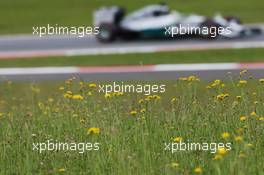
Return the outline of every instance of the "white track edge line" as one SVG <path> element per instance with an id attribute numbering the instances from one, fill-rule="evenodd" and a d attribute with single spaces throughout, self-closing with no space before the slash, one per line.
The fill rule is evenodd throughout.
<path id="1" fill-rule="evenodd" d="M 111 66 L 107 67 L 103 70 L 99 70 L 102 68 L 100 67 L 77 67 L 71 66 L 73 67 L 44 67 L 22 68 L 0 68 L 0 75 L 37 75 L 60 74 L 68 74 L 91 73 L 102 73 L 117 72 L 120 67 L 123 73 L 125 71 L 119 66 Z M 251 63 L 246 64 L 238 63 L 200 63 L 196 64 L 167 64 L 151 65 L 154 67 L 151 69 L 146 70 L 149 72 L 154 72 L 177 71 L 203 71 L 224 70 L 241 70 L 242 68 L 254 70 L 255 69 L 264 69 L 264 64 L 262 63 L 255 63 L 251 64 Z M 136 72 L 145 72 L 143 68 L 141 71 L 131 69 L 127 71 L 127 73 Z M 93 72 L 92 70 L 88 72 L 86 70 L 88 69 L 91 68 L 95 70 Z M 258 66 L 253 67 L 251 66 L 253 65 L 257 65 Z M 95 69 L 98 68 L 98 70 Z"/>

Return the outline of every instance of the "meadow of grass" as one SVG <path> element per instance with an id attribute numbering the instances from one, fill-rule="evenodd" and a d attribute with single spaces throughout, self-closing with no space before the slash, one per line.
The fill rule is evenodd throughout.
<path id="1" fill-rule="evenodd" d="M 120 0 L 94 0 L 90 1 L 76 0 L 72 1 L 58 0 L 5 0 L 0 0 L 0 34 L 23 33 L 32 33 L 32 26 L 45 26 L 48 24 L 55 25 L 55 24 L 67 26 L 75 26 L 92 25 L 92 12 L 97 8 L 101 6 L 119 5 L 125 7 L 130 11 L 135 10 L 145 5 L 152 3 L 158 3 L 159 1 L 139 0 L 130 1 Z M 264 21 L 263 14 L 263 10 L 264 2 L 260 0 L 233 0 L 232 2 L 227 0 L 202 0 L 204 1 L 191 0 L 183 1 L 167 0 L 168 5 L 173 9 L 186 13 L 198 13 L 204 15 L 212 16 L 216 13 L 219 12 L 225 15 L 239 16 L 244 22 L 256 23 Z"/>
<path id="2" fill-rule="evenodd" d="M 231 49 L 215 50 L 193 51 L 163 52 L 165 53 L 145 53 L 135 54 L 117 55 L 83 56 L 61 57 L 53 57 L 37 58 L 15 59 L 0 60 L 0 67 L 20 67 L 53 66 L 81 66 L 116 65 L 136 65 L 159 64 L 163 64 L 186 63 L 204 63 L 227 62 L 263 62 L 264 49 L 260 48 L 256 48 L 254 49 Z"/>
<path id="3" fill-rule="evenodd" d="M 224 175 L 230 174 L 239 175 L 264 174 L 264 137 L 264 90 L 264 79 L 257 80 L 248 76 L 246 71 L 242 71 L 239 78 L 231 78 L 227 81 L 215 80 L 211 82 L 200 80 L 196 76 L 183 77 L 171 82 L 162 82 L 167 84 L 166 93 L 147 96 L 140 94 L 112 93 L 106 95 L 97 91 L 100 83 L 86 82 L 72 78 L 62 83 L 13 83 L 9 81 L 1 84 L 0 91 L 0 174 L 109 174 L 120 174 L 124 175 L 135 174 L 182 174 L 186 175 L 193 174 Z M 50 139 L 57 140 L 61 142 L 100 142 L 100 150 L 92 151 L 81 154 L 74 151 L 46 151 L 39 153 L 33 150 L 32 143 L 44 142 Z M 164 150 L 164 143 L 172 143 L 181 142 L 232 143 L 232 150 L 220 149 L 214 154 L 207 151 L 179 151 L 172 153 Z M 140 82 L 144 84 L 151 82 Z"/>

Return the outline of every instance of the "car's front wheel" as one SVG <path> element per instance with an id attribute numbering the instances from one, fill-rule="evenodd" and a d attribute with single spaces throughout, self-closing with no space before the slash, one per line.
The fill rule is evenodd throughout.
<path id="1" fill-rule="evenodd" d="M 116 32 L 115 27 L 111 24 L 103 23 L 105 24 L 101 24 L 99 27 L 99 33 L 96 35 L 98 40 L 101 42 L 105 43 L 114 41 L 116 38 Z"/>

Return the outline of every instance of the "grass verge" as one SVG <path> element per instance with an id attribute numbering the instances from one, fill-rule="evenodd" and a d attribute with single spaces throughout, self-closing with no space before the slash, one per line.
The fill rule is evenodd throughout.
<path id="1" fill-rule="evenodd" d="M 162 64 L 185 63 L 203 63 L 226 62 L 264 62 L 264 49 L 227 49 L 225 50 L 219 50 L 197 51 L 183 51 L 175 52 L 159 53 L 137 54 L 115 55 L 86 56 L 62 57 L 31 58 L 24 59 L 20 59 L 0 60 L 0 67 L 26 67 L 49 66 L 81 66 L 116 65 L 135 65 L 158 64 Z"/>
<path id="2" fill-rule="evenodd" d="M 247 80 L 243 72 L 239 80 L 224 82 L 217 80 L 209 84 L 191 76 L 167 84 L 167 91 L 163 94 L 159 94 L 147 96 L 136 94 L 111 93 L 106 96 L 98 91 L 98 85 L 91 84 L 71 79 L 60 85 L 34 84 L 13 84 L 9 82 L 1 85 L 0 90 L 1 97 L 0 102 L 0 161 L 1 167 L 0 174 L 51 174 L 122 174 L 126 175 L 135 174 L 205 174 L 209 175 L 224 174 L 261 174 L 263 170 L 264 152 L 263 148 L 264 116 L 263 104 L 264 100 L 264 80 Z M 92 150 L 81 153 L 84 147 L 80 145 L 65 151 L 49 151 L 45 150 L 41 153 L 33 148 L 33 143 L 48 143 L 47 140 L 53 143 L 99 143 L 100 150 Z M 206 143 L 210 145 L 201 150 L 185 151 L 175 150 L 180 143 Z M 170 144 L 170 150 L 165 150 L 165 144 Z M 232 150 L 226 147 L 226 143 L 230 143 Z M 90 145 L 89 149 L 98 149 Z M 48 147 L 42 144 L 42 149 Z"/>

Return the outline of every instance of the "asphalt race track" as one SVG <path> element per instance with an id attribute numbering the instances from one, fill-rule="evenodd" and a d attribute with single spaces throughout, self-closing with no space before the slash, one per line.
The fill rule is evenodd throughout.
<path id="1" fill-rule="evenodd" d="M 184 38 L 167 40 L 155 40 L 115 41 L 114 43 L 106 44 L 99 43 L 94 36 L 80 38 L 71 36 L 71 37 L 62 36 L 44 37 L 40 38 L 37 36 L 28 35 L 12 36 L 0 36 L 0 59 L 8 59 L 19 58 L 23 59 L 29 57 L 61 56 L 88 55 L 113 54 L 142 53 L 150 53 L 171 51 L 184 50 L 216 49 L 229 48 L 241 49 L 242 48 L 264 48 L 264 31 L 261 35 L 255 36 L 232 39 L 223 39 L 209 40 Z M 191 71 L 187 70 L 177 71 L 167 70 L 156 72 L 124 72 L 120 73 L 114 72 L 107 73 L 103 72 L 89 73 L 77 73 L 39 74 L 1 75 L 1 68 L 0 71 L 0 81 L 8 80 L 19 81 L 17 80 L 26 81 L 51 80 L 59 80 L 66 79 L 73 75 L 85 80 L 175 80 L 180 76 L 197 75 L 205 79 L 226 78 L 227 76 L 227 72 L 233 72 L 236 74 L 240 71 L 236 69 L 224 70 L 216 70 Z M 262 67 L 251 70 L 252 75 L 256 77 L 264 77 L 264 69 Z"/>
<path id="2" fill-rule="evenodd" d="M 162 40 L 145 40 L 123 41 L 119 40 L 112 43 L 104 44 L 98 42 L 94 36 L 88 36 L 81 38 L 74 36 L 46 36 L 42 37 L 30 35 L 12 36 L 4 36 L 0 37 L 0 59 L 19 58 L 54 56 L 65 56 L 88 55 L 113 54 L 142 53 L 150 53 L 171 51 L 184 50 L 216 49 L 231 48 L 239 49 L 240 48 L 264 48 L 264 31 L 262 34 L 233 39 L 220 38 L 216 39 L 208 40 L 197 38 L 177 38 Z M 263 32 L 263 25 L 259 25 Z"/>
<path id="3" fill-rule="evenodd" d="M 41 57 L 50 56 L 65 56 L 88 55 L 113 54 L 142 53 L 150 53 L 171 51 L 184 50 L 216 49 L 233 48 L 237 49 L 240 48 L 254 48 L 258 47 L 263 48 L 264 46 L 264 34 L 256 36 L 233 39 L 218 39 L 214 40 L 192 39 L 182 39 L 160 40 L 153 40 L 145 41 L 141 40 L 133 41 L 117 41 L 113 43 L 107 44 L 98 43 L 95 37 L 87 37 L 83 38 L 73 37 L 62 37 L 60 36 L 43 38 L 33 37 L 24 37 L 24 36 L 0 38 L 0 59 L 13 58 Z"/>
<path id="4" fill-rule="evenodd" d="M 36 36 L 12 36 L 0 37 L 0 55 L 2 52 L 21 51 L 33 51 L 39 50 L 43 51 L 52 50 L 62 50 L 66 49 L 70 50 L 77 49 L 90 49 L 113 48 L 117 48 L 122 49 L 120 48 L 134 47 L 141 46 L 139 47 L 153 46 L 157 46 L 161 45 L 166 46 L 175 46 L 180 47 L 184 45 L 189 45 L 191 50 L 191 46 L 196 45 L 205 45 L 203 44 L 209 45 L 214 44 L 212 45 L 227 43 L 259 43 L 264 43 L 264 34 L 256 36 L 239 38 L 235 39 L 224 39 L 208 40 L 196 38 L 192 39 L 185 38 L 166 40 L 147 40 L 149 41 L 144 40 L 124 41 L 119 40 L 112 43 L 104 44 L 98 42 L 95 37 L 91 36 L 92 37 L 86 37 L 80 38 L 76 37 L 54 36 L 49 36 L 40 38 Z"/>

